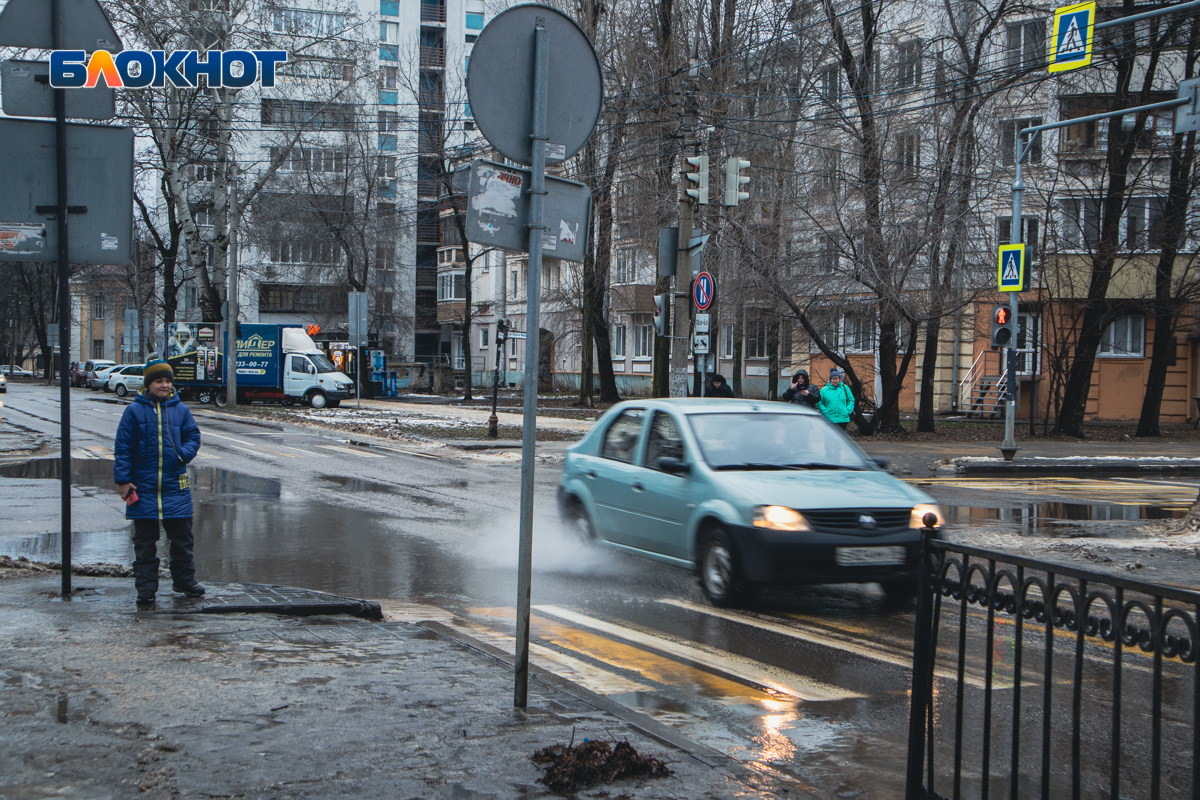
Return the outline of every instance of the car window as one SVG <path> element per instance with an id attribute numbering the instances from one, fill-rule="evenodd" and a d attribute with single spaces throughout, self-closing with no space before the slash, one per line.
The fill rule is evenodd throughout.
<path id="1" fill-rule="evenodd" d="M 644 465 L 652 469 L 657 469 L 657 459 L 665 457 L 683 460 L 685 455 L 685 447 L 677 425 L 673 417 L 664 411 L 656 411 L 653 415 L 648 433 L 646 453 L 644 461 Z"/>
<path id="2" fill-rule="evenodd" d="M 130 369 L 128 374 L 137 376 L 141 376 L 143 372 L 143 367 L 134 367 Z"/>
<path id="3" fill-rule="evenodd" d="M 292 372 L 303 373 L 307 372 L 307 360 L 302 356 L 292 356 L 291 362 L 291 368 Z"/>
<path id="4" fill-rule="evenodd" d="M 645 413 L 645 409 L 625 409 L 609 427 L 605 435 L 600 455 L 604 458 L 616 460 L 632 464 L 635 455 Z"/>
<path id="5" fill-rule="evenodd" d="M 706 462 L 716 469 L 827 468 L 868 469 L 865 455 L 839 430 L 819 416 L 791 413 L 746 412 L 742 413 L 706 413 L 689 415 L 688 419 Z"/>

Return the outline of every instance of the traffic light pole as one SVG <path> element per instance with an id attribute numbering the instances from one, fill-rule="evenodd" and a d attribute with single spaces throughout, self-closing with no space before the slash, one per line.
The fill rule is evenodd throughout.
<path id="1" fill-rule="evenodd" d="M 1019 329 L 1018 306 L 1018 291 L 1009 292 L 1009 305 L 1014 334 L 1007 349 L 1006 362 L 1006 379 L 1007 394 L 1005 420 L 1005 436 L 1000 448 L 1006 460 L 1011 460 L 1018 448 L 1015 442 L 1017 341 Z M 1016 141 L 1015 174 L 1011 189 L 1012 193 L 1012 216 L 1009 244 L 1023 244 L 1022 210 L 1024 187 L 1022 175 L 1021 160 L 1025 153 L 1021 145 L 1021 136 Z M 1027 261 L 1022 261 L 1027 271 L 1029 266 Z"/>

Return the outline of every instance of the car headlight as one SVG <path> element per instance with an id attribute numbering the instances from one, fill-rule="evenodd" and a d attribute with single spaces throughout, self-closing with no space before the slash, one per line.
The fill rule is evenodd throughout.
<path id="1" fill-rule="evenodd" d="M 791 531 L 806 531 L 811 529 L 805 519 L 799 512 L 787 507 L 774 505 L 756 506 L 753 511 L 753 526 L 772 530 Z"/>
<path id="2" fill-rule="evenodd" d="M 931 513 L 935 515 L 936 519 L 935 528 L 939 528 L 944 524 L 945 520 L 939 508 L 936 504 L 919 504 L 914 506 L 911 512 L 909 527 L 913 529 L 921 529 L 925 527 L 924 517 Z"/>

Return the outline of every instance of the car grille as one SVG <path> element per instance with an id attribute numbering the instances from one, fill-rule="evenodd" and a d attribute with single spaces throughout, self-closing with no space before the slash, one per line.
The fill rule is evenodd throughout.
<path id="1" fill-rule="evenodd" d="M 907 528 L 911 518 L 911 508 L 886 508 L 884 509 L 838 509 L 802 510 L 801 512 L 814 530 L 824 533 L 854 534 L 867 536 L 893 532 Z M 875 519 L 875 527 L 864 526 L 860 520 L 864 515 Z"/>

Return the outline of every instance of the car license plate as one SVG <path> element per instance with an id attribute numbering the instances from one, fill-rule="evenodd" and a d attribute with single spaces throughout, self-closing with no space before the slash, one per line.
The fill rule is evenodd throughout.
<path id="1" fill-rule="evenodd" d="M 893 565 L 903 565 L 906 557 L 906 549 L 901 546 L 876 546 L 874 547 L 837 547 L 835 553 L 835 559 L 838 566 Z"/>

